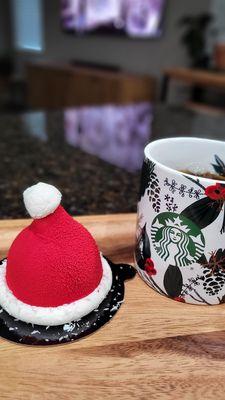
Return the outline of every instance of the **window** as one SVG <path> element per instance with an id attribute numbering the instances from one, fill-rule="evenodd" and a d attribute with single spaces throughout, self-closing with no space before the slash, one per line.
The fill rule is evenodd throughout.
<path id="1" fill-rule="evenodd" d="M 21 50 L 25 50 L 36 51 L 38 52 L 43 50 L 43 41 L 42 6 L 42 0 L 11 0 L 12 8 L 12 15 L 14 38 L 14 44 L 16 49 Z"/>

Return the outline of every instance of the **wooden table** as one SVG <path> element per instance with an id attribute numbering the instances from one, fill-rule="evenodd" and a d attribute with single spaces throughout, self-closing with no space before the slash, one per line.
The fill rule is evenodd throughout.
<path id="1" fill-rule="evenodd" d="M 193 88 L 192 101 L 199 101 L 201 96 L 201 88 L 212 88 L 221 89 L 225 90 L 225 72 L 216 71 L 212 71 L 197 69 L 176 67 L 178 68 L 174 68 L 166 69 L 163 74 L 163 79 L 161 93 L 161 101 L 165 101 L 168 95 L 169 84 L 171 80 L 181 81 L 192 86 Z"/>
<path id="2" fill-rule="evenodd" d="M 91 336 L 74 343 L 49 347 L 32 347 L 16 344 L 0 339 L 0 399 L 64 400 L 69 399 L 87 400 L 136 399 L 168 399 L 225 400 L 225 306 L 192 306 L 176 302 L 163 297 L 152 290 L 138 277 L 126 283 L 125 302 L 111 322 Z M 134 214 L 118 215 L 79 217 L 79 219 L 94 235 L 104 253 L 116 261 L 132 261 L 133 242 L 136 218 Z M 0 241 L 1 257 L 6 255 L 7 249 L 19 230 L 28 224 L 28 220 L 0 221 Z"/>

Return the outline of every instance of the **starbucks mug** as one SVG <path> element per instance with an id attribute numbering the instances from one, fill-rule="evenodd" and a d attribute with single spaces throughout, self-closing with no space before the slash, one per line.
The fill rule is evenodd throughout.
<path id="1" fill-rule="evenodd" d="M 147 145 L 144 152 L 145 157 L 143 162 L 138 207 L 138 215 L 136 237 L 135 261 L 138 272 L 144 281 L 153 289 L 159 293 L 177 301 L 201 305 L 213 305 L 225 302 L 225 142 L 196 138 L 181 137 L 157 140 Z"/>

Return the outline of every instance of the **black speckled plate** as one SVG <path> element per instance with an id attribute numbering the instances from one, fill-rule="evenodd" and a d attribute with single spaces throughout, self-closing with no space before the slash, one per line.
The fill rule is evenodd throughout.
<path id="1" fill-rule="evenodd" d="M 114 264 L 106 258 L 111 268 L 113 277 L 112 286 L 108 294 L 99 307 L 79 320 L 62 325 L 48 327 L 39 325 L 26 323 L 15 318 L 9 315 L 5 310 L 0 307 L 0 336 L 11 341 L 28 345 L 54 345 L 74 341 L 86 336 L 94 332 L 109 321 L 119 309 L 124 300 L 124 294 L 125 288 L 124 281 L 133 278 L 136 273 L 135 269 L 131 266 L 126 264 Z"/>

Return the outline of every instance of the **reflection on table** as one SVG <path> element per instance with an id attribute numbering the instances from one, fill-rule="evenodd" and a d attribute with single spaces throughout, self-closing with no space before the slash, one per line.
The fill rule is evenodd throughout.
<path id="1" fill-rule="evenodd" d="M 140 104 L 124 106 L 116 106 L 112 105 L 93 107 L 83 107 L 70 109 L 64 112 L 65 130 L 65 137 L 67 142 L 73 146 L 78 147 L 88 153 L 96 155 L 106 161 L 130 171 L 134 171 L 140 169 L 143 158 L 143 148 L 150 138 L 152 113 L 152 109 L 150 103 L 140 103 Z"/>

